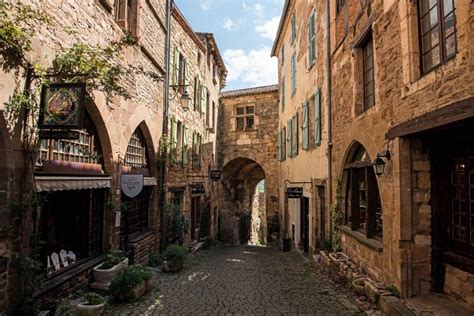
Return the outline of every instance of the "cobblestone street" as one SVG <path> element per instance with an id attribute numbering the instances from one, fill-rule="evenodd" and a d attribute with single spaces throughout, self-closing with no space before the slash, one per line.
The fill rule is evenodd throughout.
<path id="1" fill-rule="evenodd" d="M 283 253 L 275 249 L 260 247 L 218 247 L 189 256 L 185 266 L 181 273 L 173 274 L 159 273 L 154 289 L 142 299 L 132 304 L 108 306 L 109 315 L 208 314 L 265 314 L 269 315 L 296 314 L 351 315 L 358 313 L 359 309 L 350 293 L 336 284 L 312 265 L 303 262 L 302 258 L 295 252 Z"/>

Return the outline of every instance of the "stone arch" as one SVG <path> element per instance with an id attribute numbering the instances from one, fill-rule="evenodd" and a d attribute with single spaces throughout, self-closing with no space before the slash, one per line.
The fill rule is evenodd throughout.
<path id="1" fill-rule="evenodd" d="M 14 178 L 12 174 L 14 168 L 14 164 L 12 144 L 9 137 L 10 133 L 8 132 L 8 128 L 3 116 L 3 111 L 0 111 L 0 214 L 6 214 L 4 212 L 10 197 L 10 192 L 12 188 L 12 183 L 10 179 Z M 3 223 L 4 216 L 0 215 L 0 223 Z"/>
<path id="2" fill-rule="evenodd" d="M 267 200 L 265 192 L 257 192 L 257 185 L 263 180 L 267 180 L 267 174 L 262 166 L 255 160 L 245 157 L 237 157 L 227 162 L 222 169 L 222 179 L 220 183 L 218 205 L 220 212 L 220 230 L 219 234 L 222 240 L 236 244 L 249 242 L 255 244 L 257 240 L 264 242 L 266 241 L 266 232 L 267 226 L 266 209 L 260 205 L 266 206 Z"/>
<path id="3" fill-rule="evenodd" d="M 125 141 L 125 147 L 120 151 L 125 154 L 127 150 L 128 143 L 132 135 L 136 129 L 140 130 L 144 138 L 145 142 L 145 146 L 147 151 L 150 174 L 155 176 L 157 172 L 156 164 L 153 162 L 156 161 L 155 146 L 153 142 L 153 138 L 150 130 L 145 120 L 143 120 L 133 129 L 126 129 L 127 132 L 125 136 L 126 142 Z"/>
<path id="4" fill-rule="evenodd" d="M 93 123 L 98 135 L 103 157 L 104 171 L 109 174 L 113 174 L 113 153 L 112 146 L 110 138 L 110 134 L 108 130 L 102 115 L 99 109 L 95 103 L 91 101 L 92 102 L 86 102 L 85 106 L 86 110 L 90 117 Z"/>

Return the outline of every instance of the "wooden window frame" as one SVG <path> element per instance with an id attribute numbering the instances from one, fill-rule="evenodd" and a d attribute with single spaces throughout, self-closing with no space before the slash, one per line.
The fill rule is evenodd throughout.
<path id="1" fill-rule="evenodd" d="M 125 227 L 124 227 L 126 234 L 129 239 L 133 238 L 149 230 L 149 218 L 150 196 L 150 191 L 148 187 L 144 187 L 139 195 L 133 198 L 128 198 L 122 194 L 122 203 L 127 207 L 127 211 L 122 213 L 124 217 Z"/>
<path id="2" fill-rule="evenodd" d="M 364 112 L 375 106 L 375 70 L 373 41 L 372 36 L 372 32 L 369 32 L 366 36 L 363 42 L 361 43 L 360 48 L 362 51 L 362 66 L 363 88 L 363 95 L 364 103 L 363 112 Z M 368 89 L 372 88 L 372 92 L 368 94 Z M 371 72 L 371 76 L 369 75 Z"/>
<path id="3" fill-rule="evenodd" d="M 243 106 L 239 106 L 235 108 L 235 117 L 236 131 L 241 131 L 254 130 L 255 128 L 255 106 L 253 105 L 247 105 Z M 239 119 L 243 119 L 243 127 L 241 130 L 238 126 L 238 121 Z M 251 127 L 248 127 L 248 121 L 249 119 L 253 119 L 253 123 Z M 242 114 L 238 114 L 238 109 L 243 109 L 244 113 Z M 250 108 L 254 109 L 252 113 L 248 113 L 248 111 L 249 107 Z"/>
<path id="4" fill-rule="evenodd" d="M 115 5 L 116 9 L 115 10 L 116 20 L 120 27 L 126 32 L 136 37 L 138 36 L 138 10 L 139 12 L 138 4 L 139 0 L 116 0 Z"/>
<path id="5" fill-rule="evenodd" d="M 456 56 L 458 49 L 457 41 L 456 12 L 455 4 L 454 0 L 436 0 L 436 4 L 431 7 L 423 14 L 421 4 L 423 0 L 419 0 L 417 3 L 418 27 L 419 31 L 420 69 L 422 75 L 426 74 L 442 65 Z M 437 27 L 438 31 L 438 44 L 434 46 L 431 46 L 431 40 L 429 49 L 425 51 L 423 45 L 423 39 L 426 35 L 430 36 Z M 439 63 L 433 64 L 429 67 L 425 68 L 424 56 L 431 53 L 431 52 L 438 47 L 439 49 Z M 437 18 L 437 22 L 435 26 L 429 26 L 429 30 L 424 30 L 423 25 L 423 18 L 429 15 L 433 9 L 436 10 Z M 452 14 L 453 22 L 453 32 L 446 36 L 446 17 Z M 452 36 L 454 37 L 454 51 L 451 56 L 447 54 L 447 38 Z M 444 11 L 444 1 L 452 1 L 452 10 L 447 15 Z"/>

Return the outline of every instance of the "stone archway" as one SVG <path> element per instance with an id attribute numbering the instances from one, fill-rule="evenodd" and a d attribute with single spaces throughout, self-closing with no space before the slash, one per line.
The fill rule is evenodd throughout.
<path id="1" fill-rule="evenodd" d="M 262 187 L 261 183 L 266 180 L 266 173 L 262 166 L 257 162 L 249 158 L 239 157 L 228 162 L 222 169 L 222 178 L 217 202 L 219 209 L 219 238 L 221 241 L 228 242 L 235 244 L 266 244 L 266 239 L 267 224 L 266 215 L 266 207 L 265 186 Z M 257 187 L 260 183 L 260 189 Z"/>

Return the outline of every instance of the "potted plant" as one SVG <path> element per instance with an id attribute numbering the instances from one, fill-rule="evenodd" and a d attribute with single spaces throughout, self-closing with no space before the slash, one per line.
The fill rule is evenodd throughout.
<path id="1" fill-rule="evenodd" d="M 110 284 L 113 278 L 128 265 L 128 259 L 124 256 L 122 251 L 117 250 L 113 250 L 108 253 L 104 262 L 97 266 L 93 268 L 93 275 L 96 282 L 92 283 L 91 286 L 96 289 L 104 290 L 108 290 Z"/>
<path id="2" fill-rule="evenodd" d="M 81 316 L 97 316 L 104 315 L 105 309 L 105 305 L 106 301 L 103 297 L 96 293 L 90 292 L 85 295 L 86 301 L 78 304 L 76 307 L 76 315 Z"/>
<path id="3" fill-rule="evenodd" d="M 150 287 L 149 282 L 152 276 L 152 273 L 150 269 L 139 265 L 132 265 L 125 268 L 116 275 L 113 279 L 110 285 L 110 292 L 116 300 L 123 301 L 129 301 L 137 299 L 146 293 Z"/>
<path id="4" fill-rule="evenodd" d="M 149 255 L 148 260 L 148 266 L 151 267 L 155 268 L 163 264 L 162 256 L 158 253 L 157 252 L 153 252 Z"/>
<path id="5" fill-rule="evenodd" d="M 177 244 L 169 245 L 162 255 L 164 267 L 164 272 L 177 272 L 181 270 L 183 265 L 186 254 L 186 248 Z"/>

